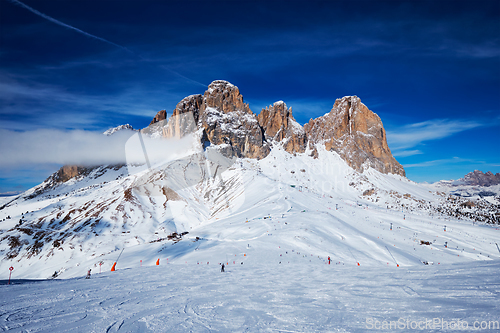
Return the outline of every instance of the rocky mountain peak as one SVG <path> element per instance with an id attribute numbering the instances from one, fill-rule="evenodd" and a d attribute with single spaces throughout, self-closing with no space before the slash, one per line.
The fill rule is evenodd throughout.
<path id="1" fill-rule="evenodd" d="M 365 106 L 357 96 L 347 96 L 336 100 L 330 112 L 319 118 L 310 120 L 304 127 L 310 143 L 314 144 L 319 143 L 324 143 L 327 150 L 337 152 L 350 166 L 359 171 L 363 171 L 367 167 L 371 167 L 376 169 L 383 173 L 391 173 L 405 176 L 405 170 L 393 157 L 387 143 L 385 131 L 382 123 L 379 117 Z"/>
<path id="2" fill-rule="evenodd" d="M 166 110 L 162 110 L 158 112 L 150 123 L 150 125 L 151 125 L 166 119 L 167 115 Z"/>
<path id="3" fill-rule="evenodd" d="M 174 116 L 187 112 L 193 112 L 196 116 L 197 119 L 199 115 L 199 110 L 203 101 L 203 95 L 199 94 L 194 94 L 196 95 L 191 95 L 184 98 L 177 104 L 175 109 L 173 111 L 173 116 Z"/>
<path id="4" fill-rule="evenodd" d="M 200 139 L 205 147 L 207 143 L 215 145 L 222 149 L 225 155 L 258 159 L 266 157 L 270 151 L 269 141 L 279 142 L 288 153 L 303 153 L 306 149 L 306 142 L 309 142 L 314 155 L 314 144 L 324 144 L 327 150 L 337 152 L 350 166 L 359 171 L 372 167 L 383 173 L 392 173 L 404 176 L 405 172 L 402 166 L 394 159 L 387 144 L 385 132 L 380 118 L 366 107 L 357 96 L 347 96 L 336 100 L 330 112 L 316 119 L 312 119 L 303 127 L 296 122 L 292 114 L 292 108 L 288 108 L 285 102 L 279 101 L 263 109 L 257 118 L 243 99 L 238 87 L 226 81 L 218 80 L 212 82 L 203 95 L 190 95 L 179 102 L 173 112 L 172 118 L 186 113 L 192 113 L 196 130 L 203 129 Z M 185 117 L 177 117 L 168 127 L 155 131 L 164 137 L 181 136 L 190 128 Z M 166 114 L 159 111 L 149 128 L 154 128 L 156 122 L 163 120 Z"/>
<path id="5" fill-rule="evenodd" d="M 246 113 L 252 113 L 248 105 L 243 102 L 243 97 L 240 93 L 238 87 L 226 81 L 220 80 L 216 80 L 211 83 L 203 96 L 203 104 L 201 108 L 202 111 L 209 107 L 214 108 L 225 113 L 236 111 L 242 111 Z"/>
<path id="6" fill-rule="evenodd" d="M 479 170 L 475 170 L 467 174 L 460 180 L 464 182 L 468 185 L 479 186 L 490 186 L 500 184 L 500 173 L 493 174 L 491 171 L 484 173 Z"/>
<path id="7" fill-rule="evenodd" d="M 292 113 L 292 108 L 287 108 L 286 102 L 279 101 L 262 110 L 258 117 L 259 124 L 263 129 L 267 140 L 274 140 L 282 143 L 286 151 L 290 153 L 300 152 L 301 153 L 305 151 L 306 145 L 306 136 L 303 127 L 294 120 Z"/>
<path id="8" fill-rule="evenodd" d="M 263 131 L 258 122 L 257 117 L 243 101 L 243 97 L 240 93 L 237 87 L 226 81 L 219 80 L 211 83 L 203 96 L 203 101 L 200 107 L 200 118 L 198 126 L 204 128 L 203 137 L 212 144 L 217 145 L 222 145 L 225 155 L 260 159 L 266 157 L 270 150 L 265 141 Z"/>
<path id="9" fill-rule="evenodd" d="M 185 98 L 177 104 L 167 125 L 163 124 L 157 124 L 154 120 L 151 125 L 141 131 L 153 136 L 174 137 L 181 137 L 188 133 L 202 129 L 200 139 L 202 145 L 206 146 L 211 144 L 215 145 L 228 157 L 234 156 L 260 159 L 266 156 L 270 150 L 265 141 L 262 129 L 258 122 L 257 117 L 243 100 L 238 88 L 227 81 L 218 80 L 211 83 L 203 95 L 192 95 Z M 156 120 L 161 119 L 161 114 L 153 119 Z"/>

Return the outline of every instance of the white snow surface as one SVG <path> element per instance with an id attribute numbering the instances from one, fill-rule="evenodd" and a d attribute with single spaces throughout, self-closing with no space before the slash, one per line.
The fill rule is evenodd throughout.
<path id="1" fill-rule="evenodd" d="M 12 285 L 0 285 L 0 330 L 16 332 L 370 332 L 409 332 L 413 329 L 369 329 L 369 320 L 381 327 L 383 321 L 408 323 L 413 326 L 425 320 L 456 321 L 466 322 L 470 328 L 475 323 L 497 321 L 500 308 L 498 272 L 500 268 L 500 260 L 450 264 L 438 266 L 420 266 L 400 268 L 325 264 L 316 258 L 305 258 L 290 252 L 286 256 L 290 263 L 278 265 L 264 258 L 243 263 L 229 264 L 225 273 L 221 273 L 217 262 L 195 262 L 139 266 L 94 274 L 89 280 L 80 278 L 34 282 L 17 281 Z M 455 331 L 442 329 L 439 324 L 420 331 L 431 332 Z M 256 254 L 252 246 L 248 251 L 249 256 Z"/>
<path id="2" fill-rule="evenodd" d="M 382 174 L 372 169 L 359 173 L 350 168 L 338 155 L 318 146 L 318 160 L 303 154 L 291 155 L 277 147 L 263 160 L 239 159 L 219 177 L 206 179 L 195 185 L 176 188 L 179 200 L 167 200 L 154 185 L 162 175 L 148 176 L 153 185 L 132 200 L 126 201 L 123 193 L 146 174 L 144 166 L 98 170 L 89 176 L 71 180 L 31 199 L 26 198 L 35 188 L 0 210 L 0 280 L 7 281 L 11 265 L 13 285 L 0 285 L 0 330 L 26 332 L 174 332 L 366 332 L 368 318 L 384 321 L 418 321 L 436 318 L 474 322 L 497 320 L 500 307 L 500 255 L 495 244 L 500 238 L 500 227 L 438 214 L 431 205 L 447 204 L 442 195 L 400 176 Z M 9 249 L 7 240 L 21 218 L 23 227 L 36 221 L 47 221 L 40 228 L 49 232 L 48 221 L 67 214 L 75 222 L 86 212 L 69 213 L 72 208 L 86 206 L 103 208 L 94 228 L 85 223 L 76 229 L 57 229 L 72 231 L 72 235 L 57 249 L 48 241 L 37 255 L 28 256 L 22 252 L 12 259 L 5 259 Z M 172 232 L 189 232 L 180 240 L 166 240 Z M 94 273 L 89 281 L 83 277 L 89 268 Z M 227 265 L 225 274 L 219 271 L 222 261 Z M 47 280 L 55 271 L 59 273 L 57 279 Z M 109 272 L 115 261 L 117 271 Z M 29 242 L 31 238 L 25 235 L 20 238 Z"/>

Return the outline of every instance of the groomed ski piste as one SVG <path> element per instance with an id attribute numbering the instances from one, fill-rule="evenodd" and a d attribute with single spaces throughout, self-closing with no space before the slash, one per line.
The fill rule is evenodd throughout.
<path id="1" fill-rule="evenodd" d="M 500 239 L 500 227 L 439 214 L 434 207 L 448 204 L 446 197 L 403 177 L 383 174 L 369 168 L 363 173 L 354 172 L 337 154 L 318 149 L 319 157 L 315 160 L 306 153 L 293 156 L 276 146 L 264 160 L 239 159 L 218 178 L 177 190 L 179 198 L 171 200 L 146 192 L 123 204 L 121 212 L 110 205 L 90 232 L 88 225 L 81 228 L 57 250 L 45 243 L 40 253 L 1 260 L 0 313 L 0 330 L 24 332 L 248 332 L 319 332 L 412 331 L 437 332 L 462 328 L 496 331 L 500 310 L 500 254 L 496 245 Z M 2 237 L 8 235 L 21 217 L 35 221 L 58 210 L 68 211 L 93 200 L 97 204 L 111 201 L 124 193 L 143 170 L 130 175 L 122 168 L 68 182 L 31 199 L 16 199 L 0 212 L 13 218 L 1 222 Z M 14 267 L 11 286 L 6 284 L 10 266 Z M 127 223 L 117 219 L 115 215 L 128 216 Z M 84 279 L 87 269 L 92 269 L 92 278 Z M 168 239 L 174 232 L 185 235 Z M 225 273 L 221 272 L 221 263 L 226 265 Z M 109 271 L 116 261 L 116 272 Z M 58 277 L 49 280 L 55 271 Z"/>

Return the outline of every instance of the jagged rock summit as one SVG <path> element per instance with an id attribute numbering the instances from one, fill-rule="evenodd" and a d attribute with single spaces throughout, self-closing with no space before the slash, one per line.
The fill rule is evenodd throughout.
<path id="1" fill-rule="evenodd" d="M 330 112 L 316 119 L 311 119 L 304 127 L 308 139 L 310 144 L 324 143 L 327 150 L 334 151 L 338 153 L 351 167 L 361 172 L 369 166 L 383 173 L 390 173 L 405 176 L 404 168 L 399 164 L 393 156 L 387 144 L 386 133 L 380 118 L 373 112 L 366 107 L 357 96 L 347 96 L 336 100 Z"/>
<path id="2" fill-rule="evenodd" d="M 379 117 L 371 111 L 355 96 L 348 96 L 336 100 L 331 111 L 318 119 L 312 119 L 303 127 L 295 121 L 290 108 L 283 101 L 279 101 L 268 107 L 264 108 L 258 116 L 251 111 L 248 104 L 244 103 L 243 98 L 238 88 L 227 81 L 219 80 L 211 82 L 204 94 L 190 95 L 179 102 L 173 112 L 171 117 L 177 117 L 167 129 L 163 129 L 162 136 L 170 137 L 175 135 L 182 136 L 186 130 L 185 120 L 178 116 L 185 114 L 191 114 L 197 129 L 201 131 L 200 139 L 202 144 L 218 145 L 226 156 L 231 156 L 261 159 L 268 155 L 273 144 L 280 144 L 289 153 L 303 153 L 310 149 L 315 157 L 317 144 L 324 144 L 327 150 L 336 152 L 355 170 L 362 171 L 369 167 L 373 168 L 383 173 L 391 173 L 405 176 L 404 168 L 395 160 L 387 144 L 385 131 Z M 155 126 L 158 121 L 166 118 L 164 111 L 159 112 L 149 126 Z"/>
<path id="3" fill-rule="evenodd" d="M 292 113 L 292 107 L 288 108 L 284 101 L 279 101 L 262 110 L 258 117 L 259 124 L 264 130 L 266 139 L 281 142 L 287 152 L 292 153 L 298 152 L 303 153 L 306 147 L 306 135 L 302 126 L 294 120 Z"/>
<path id="4" fill-rule="evenodd" d="M 156 123 L 166 119 L 167 117 L 167 115 L 166 110 L 160 110 L 155 116 L 150 123 L 150 125 L 152 125 Z"/>
<path id="5" fill-rule="evenodd" d="M 173 112 L 167 128 L 160 130 L 147 128 L 146 131 L 157 135 L 160 131 L 164 137 L 181 137 L 187 133 L 192 132 L 192 128 L 188 125 L 191 118 L 194 122 L 197 130 L 201 130 L 200 140 L 203 145 L 211 144 L 219 146 L 220 150 L 228 157 L 263 158 L 269 154 L 270 148 L 264 137 L 262 129 L 258 122 L 257 117 L 243 101 L 243 97 L 237 87 L 226 81 L 219 80 L 211 83 L 204 95 L 190 95 L 179 102 Z M 149 126 L 155 127 L 159 125 L 155 123 Z"/>
<path id="6" fill-rule="evenodd" d="M 203 96 L 203 101 L 200 108 L 200 124 L 204 131 L 204 136 L 209 140 L 211 144 L 220 145 L 226 145 L 228 154 L 234 156 L 260 159 L 266 157 L 269 153 L 270 149 L 264 138 L 263 131 L 258 122 L 257 117 L 243 101 L 243 97 L 240 93 L 237 87 L 226 81 L 219 80 L 211 83 Z"/>
<path id="7" fill-rule="evenodd" d="M 500 184 L 500 173 L 493 174 L 491 171 L 484 173 L 479 170 L 475 170 L 469 173 L 464 176 L 464 178 L 459 180 L 464 182 L 465 184 L 475 186 L 491 186 Z"/>

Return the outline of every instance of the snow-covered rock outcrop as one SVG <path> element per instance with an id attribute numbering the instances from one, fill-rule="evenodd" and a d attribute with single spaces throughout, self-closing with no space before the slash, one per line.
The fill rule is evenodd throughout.
<path id="1" fill-rule="evenodd" d="M 116 127 L 112 128 L 109 129 L 102 133 L 105 134 L 103 135 L 109 136 L 114 134 L 119 131 L 127 130 L 131 131 L 135 131 L 131 125 L 129 124 L 123 124 L 125 125 L 120 125 Z"/>
<path id="2" fill-rule="evenodd" d="M 279 101 L 262 110 L 258 117 L 259 123 L 263 128 L 266 138 L 271 141 L 281 142 L 283 145 L 285 150 L 290 153 L 303 153 L 306 148 L 306 134 L 303 127 L 298 123 L 297 123 L 292 114 L 292 108 L 287 108 L 286 102 Z"/>
<path id="3" fill-rule="evenodd" d="M 371 167 L 383 173 L 391 173 L 405 176 L 405 171 L 392 155 L 387 143 L 385 131 L 379 117 L 371 111 L 355 96 L 349 96 L 337 100 L 330 112 L 316 119 L 312 119 L 303 127 L 294 120 L 291 109 L 281 100 L 262 110 L 257 117 L 245 102 L 237 87 L 227 81 L 219 80 L 211 83 L 204 95 L 191 95 L 179 102 L 173 112 L 171 118 L 175 118 L 182 114 L 190 113 L 198 129 L 204 129 L 200 139 L 214 145 L 228 145 L 227 154 L 237 157 L 255 158 L 260 159 L 266 157 L 270 151 L 270 145 L 273 141 L 280 142 L 288 153 L 304 153 L 308 141 L 312 155 L 317 157 L 315 144 L 324 144 L 327 150 L 336 152 L 355 170 L 362 171 Z M 167 130 L 164 125 L 167 114 L 161 110 L 155 117 L 145 132 L 170 137 L 183 126 L 169 124 L 179 129 L 171 127 Z"/>
<path id="4" fill-rule="evenodd" d="M 405 170 L 396 160 L 392 155 L 387 143 L 385 130 L 379 117 L 365 106 L 357 96 L 347 96 L 336 100 L 331 111 L 323 116 L 316 119 L 312 119 L 304 126 L 309 142 L 313 144 L 320 143 L 324 143 L 327 150 L 336 152 L 353 168 L 361 172 L 368 167 L 373 168 L 383 173 L 390 173 L 405 176 Z"/>

